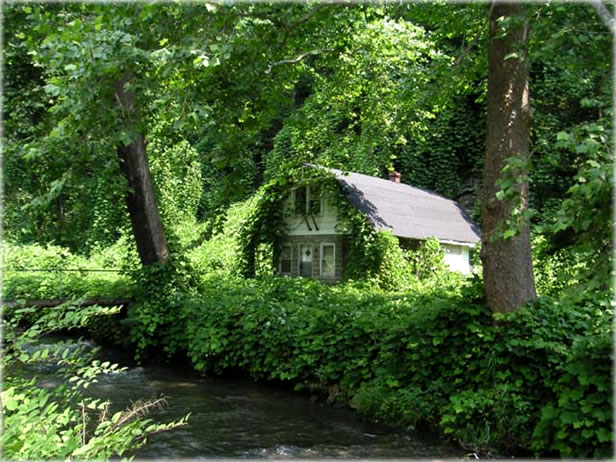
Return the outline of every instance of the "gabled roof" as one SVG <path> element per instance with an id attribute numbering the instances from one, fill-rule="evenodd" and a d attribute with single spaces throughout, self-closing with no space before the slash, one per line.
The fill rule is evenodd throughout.
<path id="1" fill-rule="evenodd" d="M 480 232 L 478 227 L 457 202 L 431 192 L 405 184 L 366 175 L 350 172 L 346 173 L 340 170 L 328 168 L 335 176 L 350 202 L 360 211 L 364 213 L 377 230 L 391 230 L 395 236 L 406 238 L 419 239 L 436 238 L 441 241 L 450 241 L 473 246 L 480 241 Z"/>

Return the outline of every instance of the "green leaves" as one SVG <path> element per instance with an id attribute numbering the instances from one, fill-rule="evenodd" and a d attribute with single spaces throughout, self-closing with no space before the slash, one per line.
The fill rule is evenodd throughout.
<path id="1" fill-rule="evenodd" d="M 592 274 L 586 271 L 578 274 L 579 280 L 591 285 L 602 284 L 610 284 L 611 274 L 611 234 L 610 230 L 613 224 L 611 209 L 612 194 L 614 187 L 611 152 L 612 141 L 608 133 L 608 121 L 604 120 L 599 123 L 582 123 L 569 132 L 560 132 L 557 137 L 556 147 L 574 154 L 576 170 L 573 183 L 566 192 L 566 197 L 560 204 L 551 221 L 546 224 L 547 236 L 553 243 L 566 233 L 570 234 L 569 245 L 571 254 L 581 261 L 587 262 L 588 267 L 594 267 Z"/>
<path id="2" fill-rule="evenodd" d="M 601 304 L 591 298 L 579 307 L 543 299 L 519 312 L 493 317 L 486 307 L 470 304 L 450 287 L 438 295 L 420 292 L 384 293 L 373 284 L 326 286 L 307 280 L 276 278 L 232 282 L 212 277 L 205 282 L 198 297 L 185 299 L 171 332 L 177 344 L 183 345 L 197 369 L 216 374 L 228 368 L 242 368 L 254 378 L 292 381 L 297 387 L 326 388 L 338 383 L 343 393 L 337 399 L 352 399 L 353 406 L 372 417 L 410 428 L 426 421 L 475 450 L 495 449 L 508 454 L 531 449 L 541 454 L 576 456 L 606 454 L 611 404 L 608 340 L 611 329 L 610 315 L 595 312 Z"/>
<path id="3" fill-rule="evenodd" d="M 60 329 L 86 328 L 94 318 L 117 314 L 118 310 L 96 307 L 81 307 L 71 303 L 47 309 L 43 313 L 27 309 L 5 312 L 3 369 L 5 386 L 0 397 L 3 407 L 4 428 L 1 437 L 3 455 L 8 458 L 32 460 L 36 459 L 81 458 L 107 459 L 143 445 L 149 434 L 172 429 L 185 424 L 187 417 L 174 422 L 155 424 L 143 417 L 150 409 L 163 405 L 164 400 L 135 403 L 132 408 L 109 415 L 110 402 L 84 397 L 80 394 L 79 389 L 95 382 L 100 375 L 117 373 L 126 369 L 106 361 L 93 360 L 94 351 L 70 342 L 56 342 L 51 345 L 38 346 L 41 336 Z M 41 363 L 55 367 L 62 385 L 39 387 L 35 379 L 25 380 L 19 377 L 19 370 L 14 363 L 17 359 L 25 363 Z M 27 321 L 33 325 L 16 333 L 16 325 L 25 326 Z M 27 318 L 33 314 L 39 316 L 33 320 Z"/>
<path id="4" fill-rule="evenodd" d="M 15 387 L 10 387 L 2 391 L 1 396 L 4 411 L 13 411 L 18 408 L 19 404 L 24 400 L 26 395 L 23 393 L 17 393 Z"/>
<path id="5" fill-rule="evenodd" d="M 58 96 L 60 92 L 60 88 L 56 85 L 52 84 L 49 84 L 44 87 L 46 92 L 51 96 Z"/>

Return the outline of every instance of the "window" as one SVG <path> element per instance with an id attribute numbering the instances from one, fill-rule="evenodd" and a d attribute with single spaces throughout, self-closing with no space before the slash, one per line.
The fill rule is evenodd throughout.
<path id="1" fill-rule="evenodd" d="M 322 191 L 320 185 L 315 185 L 311 186 L 302 186 L 295 189 L 295 215 L 320 215 L 322 210 Z"/>
<path id="2" fill-rule="evenodd" d="M 445 246 L 442 246 L 445 253 L 446 254 L 457 255 L 461 255 L 462 253 L 462 248 L 457 246 L 443 245 Z"/>
<path id="3" fill-rule="evenodd" d="M 292 255 L 292 249 L 291 245 L 282 245 L 281 249 L 279 261 L 279 270 L 280 274 L 285 275 L 291 275 Z"/>
<path id="4" fill-rule="evenodd" d="M 306 215 L 306 206 L 308 194 L 308 188 L 304 186 L 298 187 L 295 191 L 295 215 Z"/>
<path id="5" fill-rule="evenodd" d="M 308 188 L 308 213 L 315 215 L 320 215 L 321 211 L 321 204 L 322 194 L 320 185 L 315 185 Z"/>
<path id="6" fill-rule="evenodd" d="M 322 278 L 331 278 L 335 277 L 335 244 L 321 244 L 321 258 L 320 273 Z"/>
<path id="7" fill-rule="evenodd" d="M 313 250 L 311 245 L 300 244 L 299 249 L 299 276 L 303 277 L 312 278 L 312 272 Z"/>

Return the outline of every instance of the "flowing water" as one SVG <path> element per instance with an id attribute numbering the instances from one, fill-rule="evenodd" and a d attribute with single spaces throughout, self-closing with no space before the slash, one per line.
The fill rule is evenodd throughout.
<path id="1" fill-rule="evenodd" d="M 147 366 L 149 367 L 131 367 L 126 371 L 99 378 L 99 382 L 88 389 L 88 394 L 113 401 L 115 407 L 120 409 L 139 399 L 167 396 L 168 406 L 149 416 L 159 421 L 167 421 L 180 418 L 190 412 L 189 425 L 151 436 L 147 445 L 134 453 L 137 459 L 168 458 L 269 458 L 276 459 L 299 458 L 431 458 L 461 457 L 464 453 L 457 448 L 438 439 L 395 430 L 385 426 L 367 422 L 352 410 L 333 408 L 324 403 L 311 401 L 307 396 L 274 386 L 259 384 L 236 378 L 203 378 L 191 371 L 176 368 Z M 45 371 L 40 370 L 36 373 L 44 386 Z M 102 353 L 120 362 L 110 349 Z"/>

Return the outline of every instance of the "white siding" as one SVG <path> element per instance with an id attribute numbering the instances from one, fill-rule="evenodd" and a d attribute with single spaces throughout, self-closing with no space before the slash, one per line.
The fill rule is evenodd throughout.
<path id="1" fill-rule="evenodd" d="M 321 213 L 313 215 L 295 215 L 294 211 L 295 205 L 295 190 L 285 200 L 283 204 L 285 215 L 285 221 L 288 231 L 289 236 L 339 235 L 340 233 L 336 230 L 337 218 L 337 210 L 335 205 L 326 197 L 322 198 L 321 209 Z M 471 270 L 469 247 L 468 245 L 458 245 L 451 241 L 447 241 L 447 245 L 441 241 L 441 245 L 445 251 L 444 260 L 451 270 L 460 272 L 464 274 L 470 274 Z M 336 252 L 341 252 L 341 249 L 336 249 Z"/>
<path id="2" fill-rule="evenodd" d="M 303 235 L 326 235 L 339 234 L 335 228 L 337 221 L 337 210 L 335 205 L 331 204 L 327 197 L 324 197 L 321 204 L 321 213 L 318 215 L 307 215 L 304 219 L 304 216 L 294 214 L 295 194 L 294 190 L 284 202 L 285 216 L 285 221 L 288 231 L 288 235 L 294 236 Z M 310 230 L 306 223 L 307 219 L 310 226 Z"/>
<path id="3" fill-rule="evenodd" d="M 445 253 L 444 260 L 451 270 L 460 272 L 464 274 L 469 274 L 471 271 L 469 248 L 464 246 L 446 245 L 442 245 Z"/>

